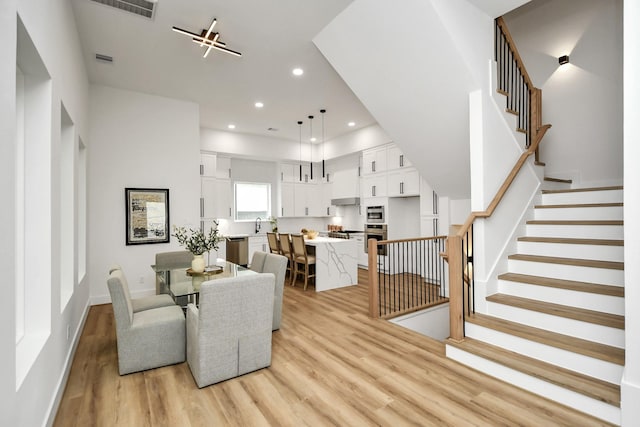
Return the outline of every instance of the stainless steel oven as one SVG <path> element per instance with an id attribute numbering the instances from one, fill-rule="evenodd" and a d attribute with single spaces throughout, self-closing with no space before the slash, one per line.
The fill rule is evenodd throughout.
<path id="1" fill-rule="evenodd" d="M 364 243 L 365 247 L 365 252 L 369 253 L 368 252 L 368 239 L 387 240 L 387 225 L 374 223 L 374 224 L 367 223 L 365 226 L 365 239 Z M 378 247 L 378 255 L 387 255 L 387 246 Z"/>
<path id="2" fill-rule="evenodd" d="M 385 223 L 385 212 L 384 206 L 367 206 L 366 211 L 366 222 L 373 224 L 381 224 Z"/>

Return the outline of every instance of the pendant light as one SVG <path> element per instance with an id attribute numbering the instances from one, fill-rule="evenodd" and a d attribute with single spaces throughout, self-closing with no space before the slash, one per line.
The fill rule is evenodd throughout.
<path id="1" fill-rule="evenodd" d="M 314 117 L 315 116 L 310 115 L 308 116 L 310 123 L 310 179 L 313 180 L 313 168 L 312 149 L 313 145 L 312 144 L 313 134 L 312 121 Z"/>
<path id="2" fill-rule="evenodd" d="M 322 177 L 325 178 L 325 153 L 324 149 L 325 137 L 325 131 L 324 114 L 326 113 L 326 109 L 321 109 L 320 111 L 322 119 L 322 171 Z"/>
<path id="3" fill-rule="evenodd" d="M 302 181 L 302 125 L 303 121 L 298 121 L 299 129 L 299 139 L 300 155 L 299 174 L 299 180 Z"/>

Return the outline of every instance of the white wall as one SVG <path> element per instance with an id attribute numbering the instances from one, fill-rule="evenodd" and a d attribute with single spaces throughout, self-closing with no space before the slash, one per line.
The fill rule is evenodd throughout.
<path id="1" fill-rule="evenodd" d="M 640 223 L 634 220 L 640 211 L 640 170 L 637 166 L 637 160 L 640 155 L 640 130 L 636 124 L 640 115 L 640 83 L 637 76 L 640 75 L 640 47 L 637 43 L 640 39 L 640 27 L 636 24 L 640 18 L 640 3 L 636 0 L 625 0 L 624 33 L 624 85 L 625 89 L 624 106 L 624 148 L 625 152 L 624 165 L 624 217 L 633 219 L 625 222 L 625 305 L 625 356 L 626 360 L 621 387 L 622 426 L 636 426 L 640 417 L 640 351 L 640 291 L 637 285 L 640 280 L 640 266 L 637 261 L 640 257 L 640 242 L 637 237 L 640 233 Z"/>
<path id="2" fill-rule="evenodd" d="M 549 1 L 534 1 L 506 15 L 505 19 L 534 84 L 542 89 L 543 103 L 543 123 L 551 123 L 552 127 L 543 140 L 541 146 L 541 160 L 546 163 L 546 176 L 574 179 L 576 186 L 584 186 L 618 184 L 622 182 L 623 161 L 622 148 L 622 0 L 553 0 Z M 559 68 L 558 57 L 565 54 L 570 55 L 570 63 Z"/>
<path id="3" fill-rule="evenodd" d="M 134 297 L 155 292 L 155 277 L 150 267 L 155 261 L 155 253 L 182 249 L 173 238 L 169 244 L 125 245 L 125 188 L 169 188 L 170 224 L 198 227 L 199 223 L 198 202 L 200 195 L 199 163 L 200 159 L 199 112 L 197 104 L 101 86 L 91 86 L 91 126 L 90 137 L 92 144 L 88 159 L 89 181 L 89 269 L 92 303 L 110 302 L 106 281 L 109 266 L 115 262 L 122 266 L 128 279 L 131 292 Z"/>
<path id="4" fill-rule="evenodd" d="M 37 0 L 27 1 L 3 0 L 0 4 L 0 54 L 3 59 L 0 65 L 0 126 L 0 196 L 4 202 L 0 213 L 0 254 L 0 267 L 4 273 L 3 298 L 7 302 L 0 314 L 0 415 L 3 425 L 29 426 L 42 425 L 51 422 L 63 390 L 74 349 L 88 308 L 89 288 L 87 278 L 74 284 L 73 293 L 65 308 L 61 308 L 59 275 L 60 267 L 60 237 L 56 225 L 60 223 L 60 171 L 58 158 L 60 145 L 61 102 L 65 107 L 75 129 L 74 142 L 81 138 L 90 149 L 91 142 L 88 137 L 88 80 L 82 57 L 70 2 Z M 51 271 L 44 273 L 51 283 L 44 284 L 50 288 L 50 329 L 43 346 L 20 386 L 16 388 L 16 311 L 14 303 L 16 295 L 15 244 L 15 195 L 16 85 L 16 34 L 18 13 L 51 78 L 52 95 L 50 108 L 51 124 L 43 133 L 50 134 L 51 148 L 51 187 L 42 190 L 49 195 L 42 200 L 50 200 L 52 235 L 42 240 L 51 242 L 51 258 L 41 264 L 51 266 Z M 32 258 L 34 268 L 38 268 L 38 253 L 33 253 Z M 67 340 L 67 327 L 71 335 Z"/>

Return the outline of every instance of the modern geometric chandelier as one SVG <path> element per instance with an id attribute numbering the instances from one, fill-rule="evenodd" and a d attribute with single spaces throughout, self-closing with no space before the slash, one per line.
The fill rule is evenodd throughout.
<path id="1" fill-rule="evenodd" d="M 203 57 L 206 58 L 212 48 L 224 52 L 237 56 L 242 56 L 242 53 L 227 48 L 225 43 L 219 40 L 220 34 L 217 32 L 212 32 L 217 20 L 214 18 L 209 28 L 201 30 L 201 34 L 197 34 L 177 27 L 172 27 L 173 31 L 192 37 L 192 41 L 198 44 L 202 47 L 207 47 Z"/>

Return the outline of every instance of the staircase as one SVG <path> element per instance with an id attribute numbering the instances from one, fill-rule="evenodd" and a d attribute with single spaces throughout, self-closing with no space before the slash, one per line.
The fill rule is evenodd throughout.
<path id="1" fill-rule="evenodd" d="M 624 273 L 623 252 L 622 187 L 606 187 L 563 190 L 542 190 L 541 203 L 534 207 L 534 219 L 526 222 L 526 235 L 518 238 L 517 253 L 508 257 L 508 271 L 498 277 L 498 292 L 487 297 L 487 314 L 475 313 L 466 318 L 464 342 L 447 341 L 447 356 L 503 380 L 614 424 L 620 424 L 620 385 L 624 363 Z"/>

